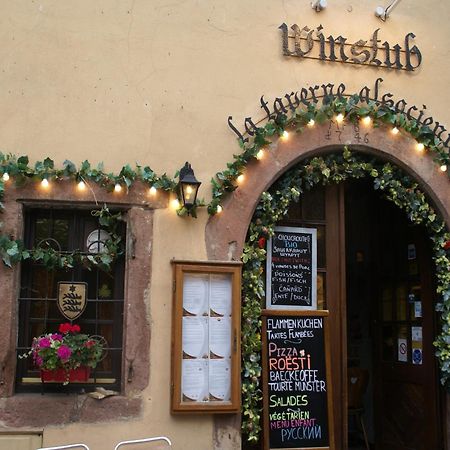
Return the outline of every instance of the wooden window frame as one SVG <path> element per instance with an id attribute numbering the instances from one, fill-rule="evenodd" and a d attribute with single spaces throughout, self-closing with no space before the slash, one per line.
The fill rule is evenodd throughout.
<path id="1" fill-rule="evenodd" d="M 122 383 L 123 350 L 123 340 L 124 324 L 123 317 L 125 286 L 125 258 L 119 258 L 113 271 L 116 289 L 123 294 L 118 297 L 101 301 L 98 297 L 88 299 L 89 304 L 95 305 L 97 315 L 99 304 L 113 304 L 113 319 L 87 318 L 83 315 L 75 320 L 83 327 L 83 323 L 94 324 L 96 328 L 102 324 L 109 324 L 120 327 L 120 331 L 114 334 L 114 342 L 109 342 L 108 350 L 111 354 L 111 370 L 106 375 L 97 369 L 92 370 L 90 379 L 85 383 L 78 383 L 62 387 L 57 383 L 45 384 L 45 390 L 49 392 L 72 391 L 78 392 L 81 388 L 91 390 L 98 386 L 102 386 L 120 391 Z M 80 248 L 80 243 L 85 241 L 79 235 L 89 219 L 95 222 L 90 213 L 91 209 L 80 208 L 72 209 L 58 205 L 45 208 L 33 206 L 24 210 L 24 241 L 28 249 L 32 248 L 35 238 L 37 222 L 40 218 L 45 218 L 52 222 L 64 218 L 68 220 L 69 234 L 68 248 L 61 253 L 69 252 Z M 21 264 L 20 272 L 21 286 L 18 298 L 18 313 L 19 331 L 16 352 L 19 356 L 29 350 L 32 337 L 29 332 L 29 323 L 43 323 L 46 327 L 69 321 L 61 315 L 59 321 L 46 317 L 37 319 L 32 317 L 30 310 L 32 300 L 49 303 L 55 303 L 55 298 L 40 297 L 33 298 L 29 292 L 32 272 L 42 265 L 31 261 L 26 261 Z M 38 375 L 39 370 L 28 370 L 26 361 L 19 361 L 16 370 L 15 393 L 24 393 L 43 392 L 44 387 Z M 71 281 L 83 280 L 82 274 L 83 266 L 75 266 L 67 271 L 67 278 Z M 99 268 L 94 268 L 94 272 L 98 282 Z M 24 298 L 24 289 L 27 293 Z"/>
<path id="2" fill-rule="evenodd" d="M 171 382 L 171 413 L 184 413 L 188 412 L 205 413 L 236 413 L 240 411 L 241 403 L 241 385 L 240 380 L 241 364 L 240 360 L 241 300 L 241 262 L 188 261 L 172 260 L 173 272 L 173 300 L 172 323 L 172 359 Z M 184 275 L 189 273 L 200 274 L 230 274 L 232 286 L 231 313 L 231 376 L 230 401 L 182 402 L 182 345 L 183 289 Z"/>

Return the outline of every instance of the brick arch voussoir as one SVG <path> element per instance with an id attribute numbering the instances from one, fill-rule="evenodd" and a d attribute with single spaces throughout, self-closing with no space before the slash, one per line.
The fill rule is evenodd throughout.
<path id="1" fill-rule="evenodd" d="M 246 166 L 244 182 L 223 200 L 223 212 L 211 217 L 207 223 L 205 233 L 208 260 L 236 260 L 240 259 L 248 227 L 255 209 L 262 193 L 270 187 L 284 172 L 304 158 L 342 149 L 344 145 L 349 145 L 351 149 L 378 156 L 382 160 L 390 161 L 401 168 L 418 182 L 423 190 L 431 199 L 447 224 L 450 225 L 450 184 L 448 176 L 441 172 L 431 156 L 419 153 L 416 149 L 416 141 L 410 135 L 402 132 L 394 136 L 387 127 L 371 128 L 360 127 L 359 137 L 350 123 L 338 134 L 334 128 L 329 134 L 329 125 L 325 124 L 306 130 L 302 133 L 291 133 L 287 140 L 279 139 L 270 144 L 262 160 L 253 160 Z M 365 137 L 367 142 L 361 142 Z"/>

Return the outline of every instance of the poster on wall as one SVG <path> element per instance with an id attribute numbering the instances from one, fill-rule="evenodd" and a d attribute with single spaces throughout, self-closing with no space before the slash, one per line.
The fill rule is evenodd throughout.
<path id="1" fill-rule="evenodd" d="M 266 278 L 266 309 L 295 310 L 317 310 L 317 230 L 313 228 L 285 227 L 275 227 L 273 236 L 268 240 L 267 249 Z"/>
<path id="2" fill-rule="evenodd" d="M 265 310 L 263 314 L 263 370 L 264 434 L 265 450 L 290 448 L 299 449 L 334 449 L 330 369 L 330 355 L 328 331 L 328 311 L 299 311 L 301 312 Z"/>

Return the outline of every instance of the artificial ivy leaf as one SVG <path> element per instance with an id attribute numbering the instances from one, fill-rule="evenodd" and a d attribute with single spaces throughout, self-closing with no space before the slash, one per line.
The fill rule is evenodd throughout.
<path id="1" fill-rule="evenodd" d="M 54 167 L 54 161 L 48 157 L 43 161 L 43 166 L 47 169 L 53 169 Z"/>

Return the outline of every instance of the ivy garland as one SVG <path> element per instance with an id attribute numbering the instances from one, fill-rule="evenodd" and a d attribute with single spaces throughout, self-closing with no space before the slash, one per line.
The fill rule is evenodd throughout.
<path id="1" fill-rule="evenodd" d="M 51 181 L 68 180 L 93 182 L 109 191 L 113 191 L 117 184 L 124 185 L 128 190 L 137 180 L 151 187 L 168 191 L 174 191 L 176 187 L 176 182 L 165 174 L 158 176 L 148 166 L 142 167 L 138 165 L 134 169 L 128 164 L 123 167 L 118 175 L 104 172 L 102 162 L 93 168 L 88 161 L 83 161 L 79 169 L 69 160 L 64 161 L 62 169 L 55 169 L 53 160 L 47 158 L 43 161 L 37 161 L 33 167 L 29 167 L 29 160 L 27 156 L 17 157 L 11 154 L 4 154 L 0 152 L 0 213 L 5 209 L 2 201 L 4 197 L 5 185 L 11 177 L 16 186 L 21 186 L 30 181 Z M 121 238 L 117 232 L 117 228 L 122 214 L 112 214 L 106 206 L 99 210 L 93 211 L 93 215 L 98 217 L 99 225 L 107 231 L 112 237 L 105 242 L 106 251 L 98 254 L 87 254 L 77 250 L 70 253 L 59 252 L 48 245 L 27 250 L 21 240 L 0 232 L 0 256 L 4 264 L 9 267 L 14 264 L 23 260 L 31 259 L 36 262 L 42 264 L 49 270 L 56 268 L 70 268 L 77 264 L 81 264 L 88 268 L 96 266 L 108 271 L 112 263 L 123 251 L 121 244 Z"/>
<path id="2" fill-rule="evenodd" d="M 392 201 L 406 213 L 411 222 L 425 225 L 433 242 L 433 252 L 436 269 L 438 302 L 435 308 L 441 313 L 442 331 L 434 343 L 441 370 L 441 383 L 450 389 L 450 235 L 443 220 L 438 215 L 416 183 L 395 166 L 358 154 L 352 154 L 346 146 L 343 153 L 314 158 L 296 166 L 284 174 L 272 187 L 270 192 L 264 192 L 256 209 L 249 229 L 243 253 L 242 346 L 242 380 L 243 406 L 242 429 L 248 440 L 254 442 L 258 441 L 261 430 L 260 422 L 262 393 L 260 385 L 261 367 L 260 355 L 261 351 L 261 311 L 265 293 L 263 274 L 266 260 L 265 240 L 273 235 L 275 224 L 287 214 L 290 202 L 298 201 L 302 193 L 319 184 L 339 183 L 345 180 L 367 177 L 372 178 L 374 189 L 381 191 L 386 198 Z"/>
<path id="3" fill-rule="evenodd" d="M 212 185 L 212 199 L 208 206 L 208 211 L 210 215 L 216 214 L 225 195 L 237 189 L 237 178 L 244 170 L 246 166 L 252 159 L 257 158 L 258 152 L 270 143 L 269 138 L 273 136 L 282 136 L 286 129 L 293 129 L 297 132 L 302 132 L 311 120 L 320 124 L 332 119 L 336 114 L 342 114 L 346 120 L 355 123 L 361 118 L 370 117 L 373 121 L 373 126 L 378 127 L 382 124 L 388 124 L 402 129 L 410 134 L 430 152 L 439 166 L 448 166 L 450 162 L 450 156 L 442 141 L 435 135 L 430 127 L 421 123 L 415 119 L 402 112 L 398 112 L 392 107 L 384 103 L 378 103 L 371 100 L 365 103 L 357 94 L 349 97 L 336 97 L 328 96 L 324 97 L 322 105 L 312 102 L 306 106 L 302 105 L 288 114 L 279 114 L 269 118 L 265 125 L 255 129 L 253 139 L 246 143 L 239 139 L 239 144 L 242 149 L 241 153 L 234 156 L 234 161 L 227 164 L 227 169 L 217 173 L 211 181 Z"/>
<path id="4" fill-rule="evenodd" d="M 98 218 L 98 222 L 100 227 L 108 232 L 111 237 L 104 242 L 105 250 L 99 253 L 88 253 L 77 250 L 70 252 L 63 252 L 58 249 L 53 249 L 51 240 L 45 240 L 39 245 L 30 249 L 25 248 L 23 241 L 17 239 L 13 239 L 3 234 L 0 234 L 0 255 L 4 264 L 9 267 L 23 260 L 30 260 L 44 266 L 47 270 L 62 269 L 68 269 L 72 268 L 76 265 L 81 265 L 90 270 L 94 267 L 98 267 L 106 271 L 110 270 L 112 264 L 117 258 L 123 254 L 122 238 L 118 232 L 119 223 L 122 219 L 121 213 L 111 213 L 105 204 L 101 209 L 91 211 L 91 215 Z"/>

